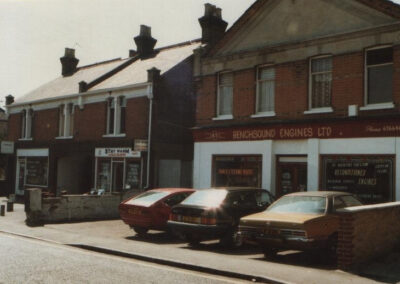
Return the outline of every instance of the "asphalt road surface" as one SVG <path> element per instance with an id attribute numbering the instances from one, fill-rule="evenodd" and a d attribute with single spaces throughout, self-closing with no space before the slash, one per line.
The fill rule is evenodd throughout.
<path id="1" fill-rule="evenodd" d="M 163 266 L 129 259 L 91 252 L 63 245 L 54 244 L 0 233 L 0 283 L 96 283 L 216 283 L 243 283 L 243 281 L 216 276 Z"/>

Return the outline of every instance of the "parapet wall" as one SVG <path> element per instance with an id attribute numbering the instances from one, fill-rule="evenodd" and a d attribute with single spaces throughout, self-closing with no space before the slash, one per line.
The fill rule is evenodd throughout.
<path id="1" fill-rule="evenodd" d="M 42 198 L 41 189 L 29 189 L 29 200 L 26 205 L 25 209 L 27 217 L 27 223 L 33 225 L 40 224 L 75 221 L 92 220 L 97 220 L 114 219 L 119 217 L 118 206 L 121 202 L 129 197 L 139 193 L 139 191 L 131 191 L 122 193 L 107 195 L 64 195 L 60 197 Z"/>
<path id="2" fill-rule="evenodd" d="M 370 260 L 383 255 L 387 253 L 400 244 L 400 202 L 393 202 L 382 204 L 352 207 L 339 210 L 340 214 L 340 226 L 338 236 L 338 247 L 337 254 L 338 266 L 343 269 L 349 269 L 356 268 L 362 264 Z"/>

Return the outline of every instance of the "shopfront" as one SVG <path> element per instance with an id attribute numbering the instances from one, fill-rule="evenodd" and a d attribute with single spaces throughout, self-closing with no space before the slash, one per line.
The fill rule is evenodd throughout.
<path id="1" fill-rule="evenodd" d="M 138 151 L 134 151 L 130 148 L 96 148 L 95 151 L 96 164 L 95 185 L 96 190 L 104 193 L 119 192 L 132 189 L 139 189 L 143 187 L 143 161 L 142 152 Z"/>
<path id="2" fill-rule="evenodd" d="M 49 166 L 49 149 L 18 149 L 17 152 L 16 180 L 15 194 L 19 195 L 24 195 L 24 190 L 27 188 L 48 188 Z"/>

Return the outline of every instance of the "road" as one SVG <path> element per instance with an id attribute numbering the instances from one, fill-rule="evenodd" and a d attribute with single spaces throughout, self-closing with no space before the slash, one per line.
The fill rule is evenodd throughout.
<path id="1" fill-rule="evenodd" d="M 68 246 L 49 243 L 0 233 L 0 283 L 121 283 L 208 283 L 212 284 L 217 283 L 240 283 L 236 280 L 178 269 L 152 264 L 142 262 L 134 260 L 86 251 Z"/>

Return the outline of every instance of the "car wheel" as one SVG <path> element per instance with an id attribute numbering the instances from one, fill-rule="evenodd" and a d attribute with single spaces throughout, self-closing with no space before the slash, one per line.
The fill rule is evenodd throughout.
<path id="1" fill-rule="evenodd" d="M 133 230 L 141 237 L 147 236 L 146 235 L 148 231 L 148 229 L 147 228 L 139 227 L 133 227 Z"/>
<path id="2" fill-rule="evenodd" d="M 198 246 L 200 242 L 200 238 L 196 235 L 192 234 L 187 234 L 186 236 L 185 234 L 185 239 L 188 241 L 189 245 L 193 247 Z"/>
<path id="3" fill-rule="evenodd" d="M 242 246 L 243 244 L 243 240 L 242 236 L 239 235 L 237 230 L 235 230 L 235 231 L 227 233 L 224 237 L 220 239 L 220 244 L 226 247 L 234 248 L 238 248 Z"/>
<path id="4" fill-rule="evenodd" d="M 264 257 L 267 259 L 274 259 L 276 256 L 278 252 L 278 250 L 274 248 L 267 247 L 263 247 L 262 249 L 264 254 Z"/>

